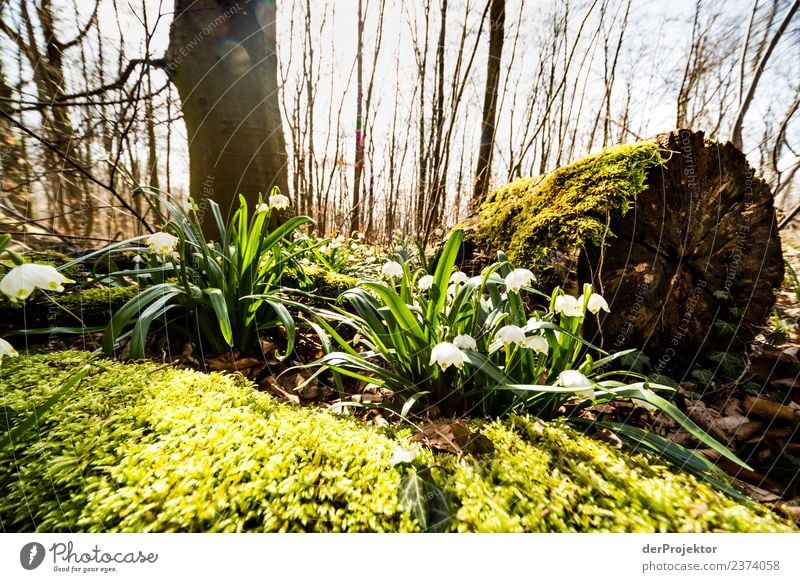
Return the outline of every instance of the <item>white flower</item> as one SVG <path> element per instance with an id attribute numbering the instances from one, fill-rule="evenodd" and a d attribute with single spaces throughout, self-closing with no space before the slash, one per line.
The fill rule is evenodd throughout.
<path id="1" fill-rule="evenodd" d="M 434 277 L 431 275 L 424 275 L 418 280 L 417 285 L 420 290 L 427 290 L 431 288 L 433 283 Z"/>
<path id="2" fill-rule="evenodd" d="M 4 356 L 13 357 L 17 357 L 18 353 L 9 342 L 1 338 L 0 339 L 0 362 Z"/>
<path id="3" fill-rule="evenodd" d="M 144 262 L 144 259 L 140 256 L 142 255 L 137 254 L 132 258 L 133 264 L 134 262 L 137 266 L 138 265 Z"/>
<path id="4" fill-rule="evenodd" d="M 525 335 L 522 329 L 515 325 L 507 325 L 502 327 L 496 332 L 496 336 L 506 345 L 512 344 L 523 345 L 526 340 Z"/>
<path id="5" fill-rule="evenodd" d="M 454 298 L 457 292 L 457 286 L 454 284 L 450 284 L 447 289 L 447 296 L 451 298 Z"/>
<path id="6" fill-rule="evenodd" d="M 513 269 L 505 278 L 506 289 L 510 292 L 519 292 L 522 287 L 530 285 L 534 277 L 532 271 L 525 269 Z"/>
<path id="7" fill-rule="evenodd" d="M 594 392 L 591 381 L 583 374 L 575 370 L 565 370 L 560 373 L 558 377 L 557 383 L 563 387 L 575 389 L 575 394 L 590 399 L 594 399 Z"/>
<path id="8" fill-rule="evenodd" d="M 536 352 L 543 354 L 547 354 L 549 350 L 549 346 L 545 338 L 541 336 L 530 336 L 525 339 L 524 346 Z"/>
<path id="9" fill-rule="evenodd" d="M 444 232 L 442 228 L 436 228 L 434 231 L 434 236 L 438 238 L 443 236 Z"/>
<path id="10" fill-rule="evenodd" d="M 356 240 L 363 240 L 365 237 L 364 233 L 360 232 L 356 232 L 353 234 L 353 238 Z"/>
<path id="11" fill-rule="evenodd" d="M 319 247 L 319 252 L 323 254 L 327 254 L 330 250 L 329 246 L 327 245 L 323 245 Z"/>
<path id="12" fill-rule="evenodd" d="M 569 295 L 560 295 L 556 297 L 554 305 L 554 311 L 570 317 L 582 317 L 583 315 L 582 305 L 577 298 Z"/>
<path id="13" fill-rule="evenodd" d="M 477 349 L 477 344 L 475 339 L 469 335 L 465 334 L 461 334 L 456 336 L 453 340 L 453 345 L 460 349 L 468 349 L 473 351 Z"/>
<path id="14" fill-rule="evenodd" d="M 396 445 L 393 451 L 389 462 L 392 467 L 401 464 L 411 464 L 416 456 L 418 449 L 419 448 L 415 446 L 410 449 L 406 449 L 398 445 Z"/>
<path id="15" fill-rule="evenodd" d="M 255 212 L 258 213 L 268 212 L 270 209 L 270 205 L 267 204 L 262 202 L 258 204 L 255 208 Z"/>
<path id="16" fill-rule="evenodd" d="M 468 280 L 468 276 L 464 272 L 460 271 L 455 271 L 450 277 L 449 282 L 452 284 L 457 284 L 466 282 Z"/>
<path id="17" fill-rule="evenodd" d="M 381 271 L 384 276 L 391 277 L 403 277 L 403 268 L 401 264 L 395 261 L 387 261 L 382 267 Z"/>
<path id="18" fill-rule="evenodd" d="M 446 370 L 450 365 L 460 369 L 467 360 L 466 356 L 457 346 L 452 343 L 446 342 L 442 342 L 433 347 L 431 354 L 430 364 L 437 364 L 441 367 L 442 371 Z"/>
<path id="19" fill-rule="evenodd" d="M 290 205 L 290 201 L 288 197 L 284 195 L 280 194 L 269 195 L 269 206 L 278 210 L 282 210 L 288 208 Z"/>
<path id="20" fill-rule="evenodd" d="M 172 254 L 179 241 L 177 237 L 165 232 L 158 232 L 148 237 L 146 241 L 150 249 L 151 253 L 167 256 Z"/>
<path id="21" fill-rule="evenodd" d="M 6 295 L 13 301 L 26 299 L 36 288 L 51 291 L 63 292 L 63 283 L 72 283 L 75 282 L 65 277 L 52 266 L 29 263 L 13 267 L 0 281 L 0 291 Z"/>
<path id="22" fill-rule="evenodd" d="M 596 315 L 601 309 L 607 312 L 611 311 L 605 299 L 600 294 L 592 293 L 589 297 L 586 307 L 587 310 Z M 584 294 L 578 298 L 579 305 L 583 305 L 585 298 Z"/>

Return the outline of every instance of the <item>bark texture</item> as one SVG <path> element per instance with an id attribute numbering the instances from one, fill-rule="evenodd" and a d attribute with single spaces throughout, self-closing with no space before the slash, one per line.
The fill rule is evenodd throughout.
<path id="1" fill-rule="evenodd" d="M 170 43 L 166 57 L 168 71 L 179 93 L 189 140 L 190 170 L 190 191 L 196 198 L 212 198 L 219 203 L 224 215 L 231 215 L 238 206 L 238 194 L 243 194 L 252 204 L 260 193 L 267 195 L 274 185 L 288 196 L 287 157 L 278 97 L 276 41 L 276 6 L 274 1 L 228 0 L 175 0 L 175 17 L 170 30 Z M 210 217 L 204 223 L 212 237 L 216 235 Z"/>
<path id="2" fill-rule="evenodd" d="M 736 351 L 751 338 L 768 317 L 783 279 L 783 262 L 772 194 L 766 183 L 755 176 L 743 153 L 730 143 L 707 141 L 703 133 L 679 129 L 648 140 L 657 145 L 661 163 L 645 163 L 648 145 L 618 146 L 559 169 L 549 175 L 511 184 L 505 189 L 505 214 L 499 211 L 503 201 L 493 192 L 477 217 L 470 243 L 487 257 L 500 248 L 512 249 L 508 256 L 519 266 L 531 265 L 539 272 L 544 288 L 559 285 L 578 293 L 578 284 L 591 281 L 610 303 L 612 313 L 599 316 L 601 335 L 595 321 L 589 324 L 590 340 L 613 352 L 630 347 L 644 350 L 657 372 L 674 372 L 691 368 L 699 353 Z M 628 170 L 633 186 L 618 196 Z M 637 158 L 626 171 L 625 157 Z M 590 202 L 580 207 L 580 191 Z"/>

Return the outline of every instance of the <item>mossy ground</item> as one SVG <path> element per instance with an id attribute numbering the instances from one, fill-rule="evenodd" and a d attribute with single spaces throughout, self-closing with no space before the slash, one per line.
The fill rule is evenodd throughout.
<path id="1" fill-rule="evenodd" d="M 182 370 L 151 364 L 128 364 L 107 360 L 93 360 L 91 375 L 39 420 L 38 429 L 27 433 L 11 450 L 0 451 L 0 524 L 5 531 L 414 531 L 418 527 L 399 498 L 399 484 L 408 467 L 390 465 L 392 452 L 398 444 L 408 446 L 409 430 L 380 430 L 321 410 L 289 406 L 257 392 L 241 378 Z M 759 505 L 740 505 L 683 474 L 673 472 L 651 456 L 625 454 L 562 426 L 542 425 L 522 416 L 473 426 L 493 442 L 495 452 L 482 456 L 419 453 L 416 464 L 436 467 L 432 476 L 451 501 L 449 529 L 456 531 L 791 531 L 795 528 Z M 86 353 L 70 351 L 3 359 L 0 368 L 0 405 L 13 421 L 24 418 L 91 357 Z"/>
<path id="2" fill-rule="evenodd" d="M 602 244 L 603 238 L 613 236 L 607 229 L 609 213 L 625 214 L 634 204 L 636 196 L 645 189 L 645 181 L 648 169 L 663 162 L 658 147 L 654 142 L 640 142 L 635 144 L 613 146 L 560 168 L 545 176 L 519 179 L 491 193 L 479 209 L 479 221 L 474 234 L 477 246 L 487 251 L 504 250 L 511 261 L 518 265 L 541 271 L 547 267 L 552 251 Z"/>

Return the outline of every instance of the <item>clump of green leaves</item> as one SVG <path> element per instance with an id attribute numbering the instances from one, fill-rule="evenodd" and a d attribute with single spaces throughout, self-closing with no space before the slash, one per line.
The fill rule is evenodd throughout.
<path id="1" fill-rule="evenodd" d="M 288 204 L 288 198 L 273 192 L 268 201 L 260 201 L 251 212 L 242 196 L 239 207 L 229 222 L 224 221 L 218 204 L 212 200 L 205 201 L 202 209 L 193 200 L 185 209 L 164 196 L 158 200 L 166 212 L 166 220 L 161 232 L 145 237 L 137 237 L 103 250 L 91 253 L 79 260 L 87 260 L 106 253 L 135 252 L 138 260 L 133 269 L 111 272 L 108 277 L 131 277 L 145 283 L 138 294 L 114 314 L 104 331 L 103 350 L 111 354 L 120 340 L 130 337 L 130 356 L 135 359 L 143 358 L 148 337 L 154 324 L 164 328 L 169 335 L 193 341 L 201 353 L 218 353 L 232 348 L 244 352 L 256 348 L 260 331 L 283 326 L 288 344 L 283 358 L 292 351 L 295 337 L 295 320 L 285 305 L 282 278 L 289 267 L 302 274 L 302 270 L 297 268 L 298 256 L 304 252 L 295 235 L 302 226 L 312 224 L 311 218 L 297 215 L 274 227 L 273 211 Z M 210 214 L 219 232 L 219 239 L 207 240 L 200 223 L 200 214 Z M 149 248 L 132 245 L 146 239 Z"/>
<path id="2" fill-rule="evenodd" d="M 337 333 L 333 326 L 320 320 L 339 345 L 312 365 L 387 389 L 406 399 L 401 414 L 406 414 L 417 401 L 436 407 L 444 414 L 475 414 L 500 416 L 513 412 L 528 412 L 547 419 L 559 415 L 568 407 L 574 413 L 585 407 L 624 398 L 634 399 L 669 416 L 700 441 L 735 463 L 746 466 L 724 446 L 714 440 L 660 393 L 669 395 L 675 388 L 650 382 L 643 374 L 622 369 L 610 369 L 612 364 L 631 350 L 610 354 L 582 339 L 584 318 L 609 306 L 588 284 L 579 298 L 567 295 L 557 287 L 549 297 L 531 288 L 532 272 L 514 268 L 503 256 L 474 278 L 454 269 L 463 234 L 457 229 L 446 243 L 433 273 L 411 269 L 408 263 L 400 260 L 387 262 L 383 267 L 384 282 L 366 281 L 342 295 L 354 314 L 342 310 L 328 317 L 355 329 L 357 341 L 353 344 Z M 698 457 L 693 467 L 698 475 L 713 475 L 717 481 L 725 478 L 714 466 Z M 689 453 L 686 449 L 661 446 L 663 453 L 684 464 Z M 640 441 L 640 434 L 626 430 L 623 436 Z M 538 308 L 527 307 L 538 302 Z"/>

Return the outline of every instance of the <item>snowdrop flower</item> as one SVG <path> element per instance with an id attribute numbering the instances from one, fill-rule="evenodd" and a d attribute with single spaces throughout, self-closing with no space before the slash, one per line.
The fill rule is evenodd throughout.
<path id="1" fill-rule="evenodd" d="M 442 228 L 436 228 L 433 233 L 435 237 L 439 238 L 443 236 L 444 232 Z"/>
<path id="2" fill-rule="evenodd" d="M 545 338 L 541 336 L 530 336 L 525 339 L 524 344 L 525 347 L 531 349 L 535 352 L 543 354 L 547 354 L 549 350 L 549 346 Z"/>
<path id="3" fill-rule="evenodd" d="M 166 256 L 171 255 L 178 243 L 180 239 L 170 234 L 162 231 L 149 236 L 146 241 L 151 253 Z"/>
<path id="4" fill-rule="evenodd" d="M 591 381 L 583 374 L 575 370 L 565 370 L 560 373 L 558 377 L 557 383 L 562 386 L 567 388 L 571 388 L 576 390 L 575 394 L 590 399 L 594 400 L 594 392 Z"/>
<path id="5" fill-rule="evenodd" d="M 384 276 L 391 277 L 398 277 L 398 278 L 403 276 L 403 268 L 401 264 L 395 261 L 387 261 L 382 267 L 381 271 Z"/>
<path id="6" fill-rule="evenodd" d="M 457 284 L 466 282 L 468 280 L 468 276 L 464 272 L 460 271 L 455 271 L 450 277 L 449 282 L 452 284 Z"/>
<path id="7" fill-rule="evenodd" d="M 63 292 L 63 283 L 72 283 L 75 282 L 65 277 L 52 266 L 29 263 L 13 267 L 0 281 L 0 292 L 6 295 L 13 301 L 26 299 L 36 288 L 51 291 Z"/>
<path id="8" fill-rule="evenodd" d="M 353 238 L 356 240 L 363 240 L 365 237 L 364 233 L 360 232 L 356 232 L 353 234 Z"/>
<path id="9" fill-rule="evenodd" d="M 469 335 L 465 334 L 461 334 L 456 336 L 453 340 L 453 345 L 460 349 L 477 350 L 477 344 L 475 339 Z"/>
<path id="10" fill-rule="evenodd" d="M 583 315 L 582 303 L 575 297 L 568 295 L 560 295 L 556 297 L 554 305 L 554 311 L 570 317 L 582 317 Z"/>
<path id="11" fill-rule="evenodd" d="M 0 362 L 4 356 L 13 357 L 17 357 L 18 353 L 9 342 L 1 338 L 0 339 Z"/>
<path id="12" fill-rule="evenodd" d="M 515 325 L 507 325 L 502 327 L 497 331 L 496 336 L 506 345 L 512 344 L 523 345 L 526 340 L 525 335 L 522 329 Z"/>
<path id="13" fill-rule="evenodd" d="M 522 287 L 530 285 L 534 277 L 532 271 L 525 269 L 513 269 L 505 278 L 506 289 L 510 292 L 518 293 Z"/>
<path id="14" fill-rule="evenodd" d="M 270 210 L 270 206 L 268 204 L 264 203 L 259 203 L 255 208 L 255 212 L 258 213 L 262 213 L 267 212 Z"/>
<path id="15" fill-rule="evenodd" d="M 290 205 L 290 201 L 288 197 L 284 195 L 280 194 L 269 195 L 269 207 L 279 210 L 287 209 Z"/>
<path id="16" fill-rule="evenodd" d="M 138 265 L 144 262 L 144 260 L 141 256 L 137 254 L 132 258 L 133 264 L 134 262 L 137 266 Z"/>
<path id="17" fill-rule="evenodd" d="M 456 284 L 450 284 L 447 289 L 447 296 L 451 298 L 454 298 L 457 292 L 457 288 Z"/>
<path id="18" fill-rule="evenodd" d="M 452 343 L 446 342 L 440 342 L 432 349 L 430 364 L 438 364 L 443 371 L 452 365 L 460 370 L 466 361 L 466 355 L 457 346 Z"/>
<path id="19" fill-rule="evenodd" d="M 587 310 L 596 315 L 601 309 L 607 312 L 611 311 L 605 299 L 600 294 L 592 293 L 589 297 L 586 307 Z M 583 305 L 585 298 L 583 294 L 578 298 L 579 305 Z"/>
<path id="20" fill-rule="evenodd" d="M 330 250 L 329 246 L 327 245 L 321 245 L 318 250 L 322 254 L 327 254 Z"/>
<path id="21" fill-rule="evenodd" d="M 424 275 L 418 280 L 417 285 L 420 290 L 427 290 L 431 288 L 433 283 L 434 277 L 431 275 Z"/>

